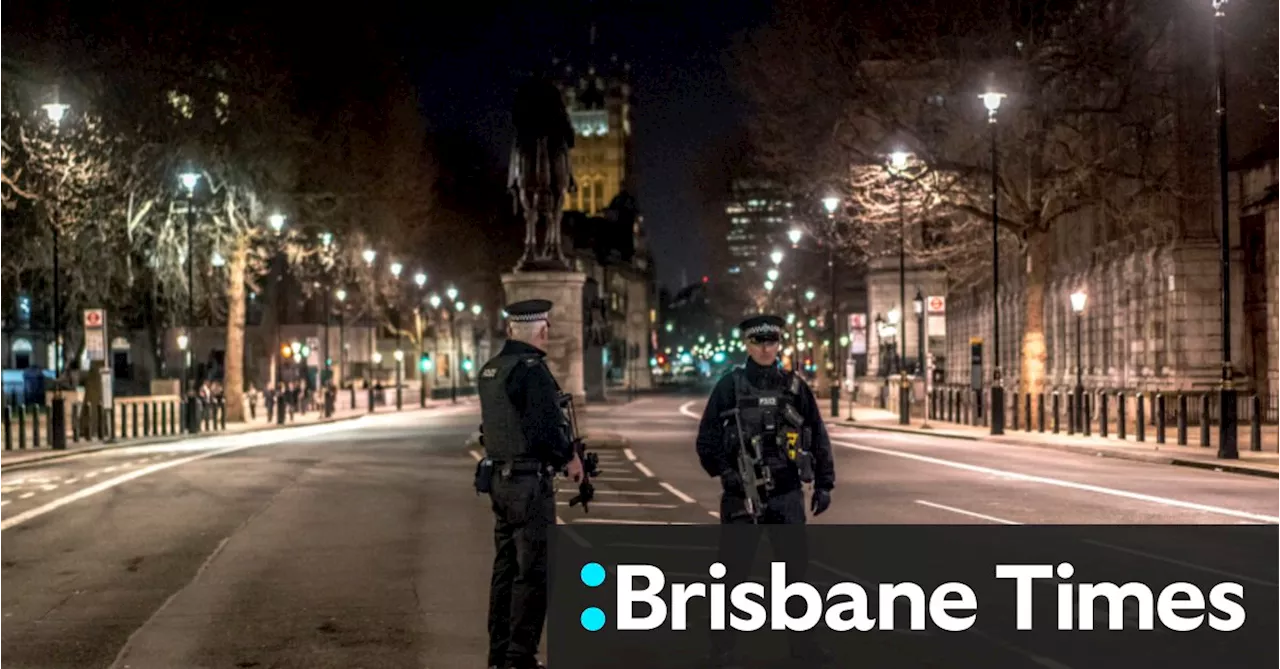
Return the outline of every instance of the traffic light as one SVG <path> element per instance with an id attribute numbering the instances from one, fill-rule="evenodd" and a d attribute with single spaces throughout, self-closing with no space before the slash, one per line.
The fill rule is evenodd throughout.
<path id="1" fill-rule="evenodd" d="M 420 356 L 419 367 L 421 372 L 429 372 L 432 366 L 432 362 L 429 354 L 424 352 Z"/>
<path id="2" fill-rule="evenodd" d="M 292 350 L 289 344 L 282 344 L 281 349 L 281 354 L 283 358 L 289 358 L 292 354 Z"/>
<path id="3" fill-rule="evenodd" d="M 469 357 L 464 359 L 462 365 L 463 370 L 469 373 L 472 369 L 473 365 L 472 361 Z"/>

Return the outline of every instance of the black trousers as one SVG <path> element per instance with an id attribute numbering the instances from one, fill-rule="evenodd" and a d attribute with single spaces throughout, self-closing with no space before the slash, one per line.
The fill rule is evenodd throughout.
<path id="1" fill-rule="evenodd" d="M 744 499 L 738 496 L 722 495 L 720 510 L 722 529 L 718 551 L 718 559 L 726 568 L 725 582 L 729 587 L 742 581 L 768 579 L 768 574 L 761 574 L 759 579 L 750 578 L 750 573 L 759 548 L 760 540 L 767 536 L 769 540 L 769 561 L 785 561 L 787 565 L 786 577 L 789 582 L 803 580 L 807 571 L 808 545 L 804 533 L 807 520 L 804 489 L 794 489 L 762 499 L 763 511 L 754 524 L 750 517 L 742 514 Z M 716 660 L 725 661 L 736 645 L 736 636 L 741 633 L 728 630 L 711 632 L 711 651 Z M 794 657 L 805 657 L 812 644 L 805 635 L 791 633 L 787 636 Z M 752 524 L 770 526 L 764 529 L 751 528 Z"/>
<path id="2" fill-rule="evenodd" d="M 548 537 L 555 523 L 555 496 L 551 478 L 533 473 L 504 476 L 495 473 L 492 483 L 491 501 L 495 519 L 494 537 L 495 553 L 492 573 L 488 625 L 490 640 L 488 666 L 534 666 L 546 616 L 547 601 Z"/>

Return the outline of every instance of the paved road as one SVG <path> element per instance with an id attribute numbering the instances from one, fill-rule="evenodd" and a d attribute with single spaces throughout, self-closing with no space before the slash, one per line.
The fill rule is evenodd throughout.
<path id="1" fill-rule="evenodd" d="M 95 667 L 474 667 L 483 662 L 491 519 L 486 502 L 470 489 L 475 458 L 464 443 L 479 419 L 474 404 L 454 408 L 367 417 L 351 422 L 94 453 L 8 473 L 0 480 L 3 523 L 3 655 L 6 668 Z M 969 442 L 924 439 L 838 428 L 836 503 L 819 523 L 1204 523 L 1277 522 L 1277 484 L 1267 479 Z M 718 484 L 698 470 L 692 447 L 699 398 L 650 396 L 624 406 L 590 407 L 587 424 L 630 437 L 631 446 L 600 449 L 602 476 L 590 514 L 567 506 L 570 488 L 560 491 L 560 520 L 571 526 L 599 523 L 715 523 Z"/>

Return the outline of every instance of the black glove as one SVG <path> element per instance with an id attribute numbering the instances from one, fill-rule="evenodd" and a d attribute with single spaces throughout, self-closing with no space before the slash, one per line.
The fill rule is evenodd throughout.
<path id="1" fill-rule="evenodd" d="M 745 493 L 743 481 L 739 473 L 735 470 L 730 469 L 721 473 L 720 477 L 723 489 L 726 494 L 735 495 L 741 495 Z"/>
<path id="2" fill-rule="evenodd" d="M 815 489 L 812 494 L 810 507 L 812 512 L 815 517 L 822 514 L 830 505 L 831 499 L 829 490 L 821 489 Z"/>

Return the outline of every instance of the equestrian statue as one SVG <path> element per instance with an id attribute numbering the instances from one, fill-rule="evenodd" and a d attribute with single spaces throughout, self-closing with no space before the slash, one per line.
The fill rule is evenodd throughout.
<path id="1" fill-rule="evenodd" d="M 565 193 L 577 193 L 577 187 L 571 171 L 570 152 L 574 144 L 574 131 L 559 90 L 539 72 L 517 91 L 513 114 L 515 137 L 510 159 L 508 187 L 513 197 L 514 213 L 523 212 L 526 228 L 524 252 L 515 271 L 568 270 L 570 266 L 561 249 L 560 227 Z M 544 221 L 544 237 L 541 249 L 537 248 L 537 227 L 540 219 Z"/>

